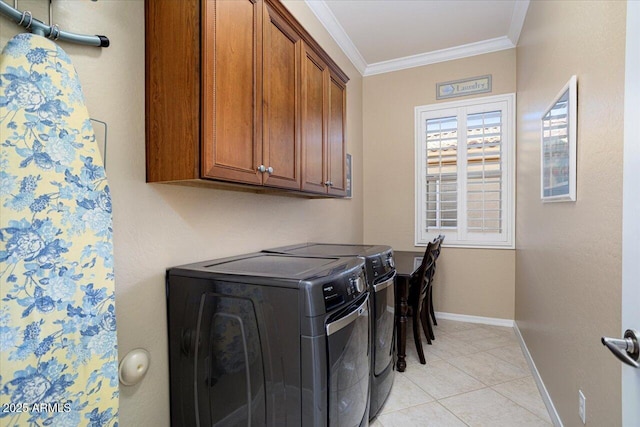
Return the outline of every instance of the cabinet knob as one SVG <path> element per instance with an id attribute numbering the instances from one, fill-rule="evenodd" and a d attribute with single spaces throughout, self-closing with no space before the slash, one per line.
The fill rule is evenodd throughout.
<path id="1" fill-rule="evenodd" d="M 331 182 L 327 180 L 327 181 L 324 182 L 325 187 L 326 186 L 330 186 L 331 184 Z"/>
<path id="2" fill-rule="evenodd" d="M 268 174 L 272 174 L 274 171 L 275 170 L 271 167 L 268 167 L 266 170 L 266 171 Z"/>
<path id="3" fill-rule="evenodd" d="M 257 171 L 263 173 L 267 170 L 264 165 L 260 165 L 257 169 Z"/>

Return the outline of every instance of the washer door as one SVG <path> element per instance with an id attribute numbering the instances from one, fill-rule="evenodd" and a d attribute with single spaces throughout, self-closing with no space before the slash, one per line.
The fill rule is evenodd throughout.
<path id="1" fill-rule="evenodd" d="M 395 272 L 391 277 L 381 282 L 374 285 L 374 345 L 373 353 L 374 357 L 374 375 L 378 376 L 392 363 L 393 351 L 393 342 L 394 320 L 395 309 L 394 286 Z"/>
<path id="2" fill-rule="evenodd" d="M 350 306 L 346 311 L 330 321 L 326 326 L 329 361 L 329 426 L 351 427 L 360 425 L 366 414 L 369 391 L 370 362 L 369 353 L 369 322 L 368 295 Z"/>

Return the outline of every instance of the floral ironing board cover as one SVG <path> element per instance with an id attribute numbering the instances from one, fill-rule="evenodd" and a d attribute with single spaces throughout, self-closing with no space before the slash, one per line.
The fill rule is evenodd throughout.
<path id="1" fill-rule="evenodd" d="M 79 79 L 68 55 L 52 41 L 33 34 L 20 34 L 9 40 L 0 57 L 0 426 L 73 426 L 112 427 L 118 425 L 118 383 L 113 261 L 111 197 L 101 157 L 85 105 Z"/>

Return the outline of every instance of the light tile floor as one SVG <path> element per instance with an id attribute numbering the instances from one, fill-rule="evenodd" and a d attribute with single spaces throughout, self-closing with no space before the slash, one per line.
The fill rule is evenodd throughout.
<path id="1" fill-rule="evenodd" d="M 483 325 L 440 319 L 435 329 L 436 340 L 429 346 L 422 334 L 427 365 L 420 365 L 410 326 L 407 332 L 407 370 L 403 373 L 396 372 L 394 383 L 390 396 L 376 419 L 371 422 L 371 427 L 426 426 L 446 427 L 450 426 L 493 427 L 548 426 L 552 424 L 522 351 L 512 328 Z"/>

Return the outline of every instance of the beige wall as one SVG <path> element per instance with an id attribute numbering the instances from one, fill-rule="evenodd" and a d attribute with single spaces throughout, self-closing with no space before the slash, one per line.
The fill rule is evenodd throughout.
<path id="1" fill-rule="evenodd" d="M 436 83 L 488 74 L 492 74 L 493 95 L 516 92 L 516 54 L 514 49 L 368 77 L 364 77 L 364 179 L 366 183 L 364 203 L 364 238 L 366 243 L 380 243 L 392 245 L 394 249 L 424 251 L 424 247 L 414 247 L 415 225 L 415 160 L 414 107 L 436 103 Z M 514 319 L 514 294 L 515 250 L 460 249 L 445 248 L 439 262 L 434 295 L 434 304 L 436 311 L 487 317 Z"/>
<path id="2" fill-rule="evenodd" d="M 599 343 L 602 335 L 618 336 L 620 331 L 621 289 L 621 233 L 625 3 L 620 1 L 585 2 L 563 1 L 532 1 L 530 6 L 517 50 L 518 118 L 517 193 L 516 320 L 543 380 L 565 426 L 582 426 L 578 413 L 578 390 L 582 389 L 587 401 L 587 425 L 600 426 L 621 425 L 621 392 L 620 363 Z M 573 73 L 578 76 L 577 202 L 542 204 L 540 200 L 540 116 Z"/>
<path id="3" fill-rule="evenodd" d="M 164 276 L 167 267 L 189 262 L 233 255 L 275 246 L 305 241 L 362 242 L 362 79 L 303 2 L 284 2 L 351 78 L 348 87 L 348 150 L 353 156 L 354 198 L 350 200 L 315 200 L 229 191 L 145 183 L 144 102 L 144 11 L 142 0 L 83 2 L 72 0 L 59 0 L 54 3 L 55 20 L 63 30 L 89 34 L 105 34 L 111 39 L 111 47 L 103 49 L 60 43 L 70 55 L 79 74 L 91 116 L 108 122 L 109 131 L 107 172 L 113 198 L 117 313 L 119 350 L 121 358 L 134 347 L 147 348 L 151 354 L 151 366 L 146 378 L 138 386 L 121 388 L 121 426 L 169 426 L 169 401 Z M 42 2 L 20 1 L 20 9 L 31 9 L 37 18 L 48 20 Z M 1 17 L 0 45 L 20 29 Z"/>

